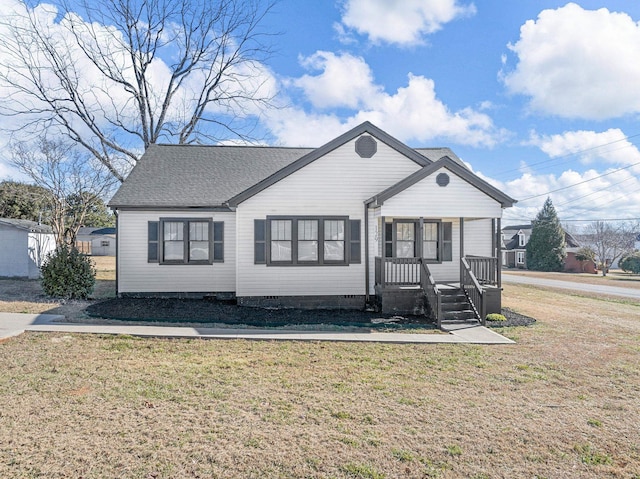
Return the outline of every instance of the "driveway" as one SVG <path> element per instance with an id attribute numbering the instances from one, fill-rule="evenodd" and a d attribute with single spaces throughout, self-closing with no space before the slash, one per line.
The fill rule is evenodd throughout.
<path id="1" fill-rule="evenodd" d="M 640 289 L 627 288 L 614 286 L 589 284 L 560 280 L 555 280 L 515 274 L 511 274 L 503 271 L 502 278 L 503 283 L 512 283 L 523 284 L 578 291 L 588 293 L 619 296 L 635 300 L 640 300 Z"/>

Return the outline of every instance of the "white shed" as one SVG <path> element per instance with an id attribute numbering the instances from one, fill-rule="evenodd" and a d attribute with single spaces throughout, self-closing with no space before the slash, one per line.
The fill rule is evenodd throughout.
<path id="1" fill-rule="evenodd" d="M 115 256 L 116 252 L 116 227 L 81 227 L 78 232 L 76 238 L 78 249 L 84 253 L 94 256 Z"/>
<path id="2" fill-rule="evenodd" d="M 55 249 L 55 238 L 51 227 L 28 220 L 0 218 L 0 277 L 15 277 L 35 279 L 40 276 L 40 268 L 48 253 Z"/>

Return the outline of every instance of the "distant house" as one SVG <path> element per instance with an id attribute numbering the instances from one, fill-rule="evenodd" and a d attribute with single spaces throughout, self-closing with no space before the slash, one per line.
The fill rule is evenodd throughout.
<path id="1" fill-rule="evenodd" d="M 526 246 L 531 236 L 532 228 L 531 224 L 523 225 L 507 226 L 502 229 L 502 266 L 509 268 L 528 269 L 526 259 Z M 595 264 L 591 261 L 579 261 L 576 257 L 577 252 L 581 247 L 580 243 L 569 233 L 565 231 L 566 254 L 563 270 L 567 272 L 575 272 L 596 273 Z"/>
<path id="2" fill-rule="evenodd" d="M 76 236 L 76 245 L 81 252 L 95 256 L 116 256 L 116 227 L 81 227 Z"/>
<path id="3" fill-rule="evenodd" d="M 18 219 L 0 218 L 0 277 L 14 277 L 34 279 L 40 277 L 40 269 L 48 253 L 55 249 L 55 238 L 51 227 L 27 220 Z"/>
<path id="4" fill-rule="evenodd" d="M 440 298 L 453 290 L 452 301 L 469 294 L 478 318 L 500 307 L 500 274 L 497 257 L 502 211 L 516 202 L 474 174 L 447 148 L 410 148 L 367 121 L 318 148 L 294 148 L 239 146 L 151 145 L 108 204 L 117 212 L 117 294 L 122 295 L 234 296 L 241 305 L 325 308 L 362 308 L 375 302 L 385 311 L 411 311 L 430 308 L 433 316 L 459 318 L 458 306 Z M 496 300 L 488 306 L 488 296 Z"/>
<path id="5" fill-rule="evenodd" d="M 526 246 L 531 235 L 532 227 L 530 223 L 526 225 L 507 226 L 502 229 L 502 266 L 511 268 L 527 269 L 526 260 Z"/>

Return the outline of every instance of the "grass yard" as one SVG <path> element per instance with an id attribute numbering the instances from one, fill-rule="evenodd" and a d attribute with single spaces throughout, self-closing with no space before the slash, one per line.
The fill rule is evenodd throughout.
<path id="1" fill-rule="evenodd" d="M 505 286 L 504 305 L 538 319 L 536 326 L 508 329 L 502 333 L 518 341 L 514 346 L 334 344 L 330 343 L 161 340 L 86 335 L 26 334 L 0 343 L 0 477 L 167 478 L 201 477 L 238 478 L 640 478 L 640 304 L 627 301 L 593 299 L 517 285 Z"/>
<path id="2" fill-rule="evenodd" d="M 635 275 L 630 273 L 626 273 L 621 270 L 612 270 L 604 277 L 600 274 L 575 273 L 557 272 L 544 272 L 515 269 L 508 269 L 502 274 L 526 276 L 556 280 L 590 284 L 597 284 L 628 288 L 640 289 L 640 275 Z"/>

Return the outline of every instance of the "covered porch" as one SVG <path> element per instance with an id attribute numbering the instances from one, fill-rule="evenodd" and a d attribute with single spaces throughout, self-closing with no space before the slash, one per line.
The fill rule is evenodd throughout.
<path id="1" fill-rule="evenodd" d="M 419 312 L 422 304 L 422 312 L 436 322 L 439 328 L 444 322 L 465 322 L 471 320 L 477 321 L 484 325 L 487 314 L 501 311 L 501 280 L 498 259 L 494 257 L 467 256 L 460 259 L 460 282 L 436 282 L 429 268 L 429 264 L 422 258 L 375 258 L 375 289 L 380 309 L 386 312 Z"/>
<path id="2" fill-rule="evenodd" d="M 390 217 L 380 216 L 375 218 L 377 226 L 374 232 L 377 254 L 373 259 L 373 286 L 377 305 L 384 313 L 413 314 L 424 314 L 429 317 L 439 326 L 448 322 L 479 322 L 484 324 L 487 314 L 501 311 L 501 285 L 500 218 L 460 218 Z"/>

